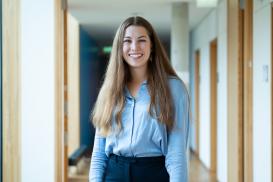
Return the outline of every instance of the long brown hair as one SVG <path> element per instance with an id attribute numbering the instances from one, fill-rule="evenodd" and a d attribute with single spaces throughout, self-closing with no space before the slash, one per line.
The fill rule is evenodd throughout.
<path id="1" fill-rule="evenodd" d="M 112 123 L 112 117 L 114 117 L 118 128 L 121 129 L 121 117 L 125 101 L 125 97 L 123 93 L 125 86 L 130 78 L 129 66 L 124 60 L 122 53 L 124 35 L 127 28 L 132 25 L 144 27 L 148 33 L 152 45 L 151 58 L 153 60 L 148 62 L 148 78 L 147 80 L 149 93 L 151 98 L 148 110 L 150 115 L 156 118 L 167 126 L 168 130 L 172 129 L 174 121 L 174 109 L 173 102 L 168 83 L 168 77 L 173 76 L 178 78 L 175 72 L 171 66 L 165 50 L 164 49 L 156 33 L 150 23 L 142 17 L 137 16 L 135 17 L 131 17 L 127 19 L 119 26 L 114 39 L 110 58 L 103 84 L 100 91 L 93 111 L 91 117 L 94 126 L 99 129 L 100 133 L 103 135 L 107 135 L 112 128 L 114 123 Z"/>

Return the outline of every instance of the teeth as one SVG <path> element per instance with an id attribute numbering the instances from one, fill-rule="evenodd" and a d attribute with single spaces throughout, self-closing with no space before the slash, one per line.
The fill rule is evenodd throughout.
<path id="1" fill-rule="evenodd" d="M 137 58 L 142 56 L 142 54 L 129 54 L 130 57 Z"/>

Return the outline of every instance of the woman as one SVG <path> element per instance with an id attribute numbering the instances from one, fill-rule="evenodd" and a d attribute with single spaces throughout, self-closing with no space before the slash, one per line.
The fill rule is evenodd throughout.
<path id="1" fill-rule="evenodd" d="M 123 182 L 165 182 L 169 181 L 174 182 L 186 182 L 188 179 L 187 150 L 189 123 L 189 99 L 187 91 L 183 83 L 178 77 L 170 64 L 165 51 L 159 39 L 151 25 L 148 21 L 141 17 L 130 17 L 121 24 L 116 33 L 113 43 L 111 55 L 104 82 L 100 91 L 92 116 L 93 123 L 96 128 L 96 132 L 91 162 L 89 181 Z"/>

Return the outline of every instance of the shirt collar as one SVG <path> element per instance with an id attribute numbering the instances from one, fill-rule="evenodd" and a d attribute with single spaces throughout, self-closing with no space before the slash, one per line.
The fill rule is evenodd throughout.
<path id="1" fill-rule="evenodd" d="M 124 92 L 125 97 L 132 99 L 137 99 L 133 97 L 130 92 L 127 86 L 128 85 L 125 85 Z M 147 85 L 147 80 L 144 80 L 141 84 L 139 89 L 138 92 L 137 96 L 139 97 L 141 93 L 142 89 L 142 87 Z"/>

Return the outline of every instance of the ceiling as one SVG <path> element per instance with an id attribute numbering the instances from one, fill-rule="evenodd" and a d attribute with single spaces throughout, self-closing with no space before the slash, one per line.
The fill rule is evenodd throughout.
<path id="1" fill-rule="evenodd" d="M 170 36 L 171 20 L 172 12 L 171 10 L 172 4 L 182 2 L 189 3 L 189 25 L 191 30 L 204 19 L 213 8 L 197 8 L 195 0 L 136 0 L 72 0 L 68 0 L 68 10 L 72 16 L 74 16 L 79 22 L 82 27 L 89 32 L 89 33 L 95 40 L 101 44 L 106 45 L 110 45 L 114 36 L 116 30 L 121 22 L 127 18 L 127 17 L 137 15 L 142 16 L 149 20 L 163 41 L 169 41 Z"/>

